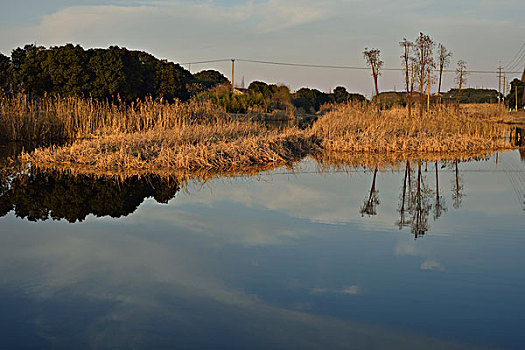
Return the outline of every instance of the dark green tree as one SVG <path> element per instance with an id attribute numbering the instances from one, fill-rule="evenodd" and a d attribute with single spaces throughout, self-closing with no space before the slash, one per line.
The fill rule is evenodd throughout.
<path id="1" fill-rule="evenodd" d="M 218 85 L 224 84 L 230 81 L 221 73 L 215 70 L 204 70 L 197 73 L 193 74 L 193 76 L 199 84 L 200 84 L 206 89 L 212 88 Z"/>
<path id="2" fill-rule="evenodd" d="M 333 92 L 334 100 L 335 103 L 344 103 L 348 101 L 350 96 L 350 95 L 346 89 L 345 87 L 339 86 L 335 88 Z"/>
<path id="3" fill-rule="evenodd" d="M 47 92 L 54 95 L 58 94 L 63 96 L 72 95 L 80 95 L 84 96 L 90 93 L 90 75 L 86 68 L 88 60 L 87 53 L 79 46 L 74 46 L 70 43 L 62 47 L 53 47 L 46 52 L 45 59 L 42 63 L 43 72 L 50 78 L 50 86 L 47 90 Z"/>
<path id="4" fill-rule="evenodd" d="M 506 104 L 511 108 L 516 108 L 520 109 L 524 107 L 524 93 L 525 83 L 519 79 L 515 78 L 511 83 L 511 88 L 509 94 L 505 98 Z"/>
<path id="5" fill-rule="evenodd" d="M 0 93 L 7 91 L 9 86 L 9 70 L 11 66 L 11 61 L 9 57 L 4 55 L 0 52 Z"/>
<path id="6" fill-rule="evenodd" d="M 302 88 L 293 94 L 292 102 L 295 107 L 303 109 L 305 112 L 314 113 L 320 110 L 321 106 L 326 103 L 332 102 L 331 96 L 316 89 Z"/>
<path id="7" fill-rule="evenodd" d="M 89 96 L 96 98 L 114 98 L 118 95 L 121 100 L 130 101 L 148 96 L 159 97 L 167 99 L 179 98 L 184 100 L 189 98 L 188 85 L 193 84 L 195 80 L 191 74 L 179 65 L 171 62 L 159 60 L 147 53 L 139 51 L 130 51 L 125 48 L 113 46 L 107 49 L 93 49 L 85 50 L 79 45 L 68 44 L 64 46 L 46 48 L 27 45 L 23 48 L 17 48 L 12 51 L 10 63 L 4 59 L 1 64 L 8 65 L 7 70 L 3 69 L 0 77 L 2 86 L 11 85 L 16 90 L 25 92 L 36 98 L 45 94 L 68 96 L 74 95 Z"/>

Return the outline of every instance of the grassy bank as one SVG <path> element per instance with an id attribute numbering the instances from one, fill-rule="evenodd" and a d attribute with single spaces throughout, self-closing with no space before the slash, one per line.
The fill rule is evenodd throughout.
<path id="1" fill-rule="evenodd" d="M 405 109 L 397 108 L 379 111 L 375 106 L 368 104 L 349 104 L 340 106 L 319 119 L 312 127 L 311 131 L 313 135 L 322 140 L 322 146 L 324 150 L 332 152 L 359 153 L 398 153 L 402 154 L 447 153 L 473 153 L 508 148 L 509 128 L 496 123 L 506 112 L 495 105 L 474 105 L 458 108 L 453 106 L 447 107 L 437 107 L 425 113 L 421 116 L 416 112 L 409 117 Z"/>
<path id="2" fill-rule="evenodd" d="M 47 125 L 50 135 L 58 135 L 75 141 L 65 146 L 42 147 L 21 156 L 26 164 L 43 168 L 64 169 L 82 169 L 82 173 L 157 173 L 177 171 L 194 172 L 236 172 L 288 164 L 309 155 L 325 162 L 331 159 L 337 162 L 346 159 L 363 159 L 381 157 L 394 160 L 411 158 L 446 159 L 478 156 L 484 153 L 513 147 L 508 142 L 510 127 L 496 122 L 503 119 L 506 112 L 495 105 L 488 105 L 437 107 L 420 116 L 416 113 L 409 117 L 403 107 L 380 111 L 375 105 L 364 103 L 351 103 L 336 106 L 306 129 L 288 126 L 277 129 L 238 116 L 233 118 L 220 109 L 204 102 L 166 104 L 161 101 L 148 100 L 131 105 L 115 104 L 73 98 L 39 101 L 40 110 L 26 109 L 27 115 L 17 112 L 29 125 Z M 19 136 L 32 135 L 34 129 L 17 127 L 12 115 L 1 114 L 5 125 L 12 125 L 10 131 Z M 19 98 L 3 105 L 16 110 L 16 104 L 24 102 Z M 49 120 L 57 121 L 59 127 L 53 127 Z"/>
<path id="3" fill-rule="evenodd" d="M 124 170 L 142 172 L 146 171 L 157 172 L 167 170 L 179 170 L 198 171 L 203 170 L 220 171 L 244 170 L 249 168 L 271 164 L 279 165 L 296 161 L 315 150 L 317 143 L 307 133 L 293 128 L 283 131 L 271 131 L 250 123 L 233 123 L 222 125 L 202 125 L 176 130 L 153 130 L 142 133 L 112 135 L 94 140 L 84 140 L 67 146 L 43 148 L 21 156 L 24 161 L 38 166 L 51 168 L 86 167 L 95 172 Z"/>

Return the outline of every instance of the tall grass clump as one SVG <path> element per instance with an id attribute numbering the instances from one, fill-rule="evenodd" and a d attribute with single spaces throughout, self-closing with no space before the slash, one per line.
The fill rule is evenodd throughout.
<path id="1" fill-rule="evenodd" d="M 21 94 L 0 96 L 0 141 L 34 141 L 45 142 L 61 140 L 72 140 L 95 137 L 103 135 L 132 133 L 150 130 L 155 127 L 166 128 L 172 128 L 190 123 L 195 123 L 204 119 L 213 120 L 224 118 L 226 113 L 209 102 L 195 101 L 184 103 L 177 100 L 170 104 L 165 101 L 148 98 L 128 104 L 123 103 L 118 100 L 112 102 L 88 98 L 74 97 L 47 97 L 39 99 L 30 99 L 27 95 Z"/>
<path id="2" fill-rule="evenodd" d="M 508 142 L 509 128 L 494 122 L 504 111 L 495 106 L 486 105 L 481 108 L 463 108 L 455 106 L 438 106 L 420 116 L 416 114 L 409 116 L 404 108 L 394 108 L 387 110 L 381 110 L 372 104 L 351 103 L 339 106 L 316 121 L 313 125 L 311 131 L 318 138 L 322 140 L 322 146 L 326 151 L 337 152 L 372 153 L 388 153 L 395 152 L 407 154 L 422 153 L 436 153 L 471 152 L 502 149 L 510 147 Z"/>
<path id="3" fill-rule="evenodd" d="M 161 102 L 148 100 L 127 106 L 112 104 L 99 104 L 94 100 L 84 101 L 77 99 L 72 101 L 87 109 L 85 118 L 96 122 L 79 121 L 76 125 L 77 116 L 66 120 L 74 125 L 66 129 L 77 131 L 76 141 L 68 145 L 40 148 L 30 153 L 24 153 L 21 158 L 28 164 L 49 168 L 64 168 L 73 167 L 88 168 L 95 172 L 121 171 L 138 172 L 169 170 L 210 171 L 244 169 L 271 164 L 285 164 L 299 159 L 317 148 L 318 143 L 310 133 L 294 127 L 287 127 L 278 130 L 241 117 L 232 117 L 223 110 L 206 102 L 195 102 L 166 104 Z M 65 110 L 75 110 L 66 105 Z M 81 139 L 80 135 L 86 135 L 87 139 Z M 78 119 L 83 115 L 79 112 Z"/>

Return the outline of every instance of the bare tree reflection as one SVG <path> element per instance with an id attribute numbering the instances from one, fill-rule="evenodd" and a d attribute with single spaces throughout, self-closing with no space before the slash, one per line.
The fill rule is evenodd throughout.
<path id="1" fill-rule="evenodd" d="M 455 209 L 459 209 L 461 207 L 462 203 L 462 199 L 464 195 L 463 192 L 463 180 L 461 176 L 459 175 L 458 166 L 458 162 L 457 159 L 454 163 L 455 171 L 455 179 L 452 180 L 452 194 L 453 206 Z"/>
<path id="2" fill-rule="evenodd" d="M 377 215 L 377 205 L 380 203 L 378 194 L 378 190 L 376 190 L 376 178 L 378 170 L 378 166 L 376 165 L 374 172 L 372 183 L 369 195 L 367 199 L 365 199 L 364 203 L 360 210 L 360 212 L 363 216 L 366 214 L 370 216 L 375 215 Z"/>
<path id="3" fill-rule="evenodd" d="M 434 208 L 434 220 L 438 219 L 442 214 L 442 213 L 447 211 L 448 209 L 446 205 L 445 199 L 440 195 L 439 188 L 439 180 L 438 167 L 438 163 L 436 160 L 435 165 L 435 173 L 436 179 L 435 177 L 436 187 L 436 194 Z"/>
<path id="4" fill-rule="evenodd" d="M 421 161 L 418 161 L 417 187 L 416 192 L 415 199 L 414 197 L 415 202 L 411 212 L 412 218 L 412 223 L 411 228 L 414 235 L 416 239 L 421 236 L 422 236 L 429 230 L 428 217 L 430 210 L 432 206 L 430 199 L 433 193 L 429 188 L 425 185 L 423 176 L 421 170 Z"/>
<path id="5" fill-rule="evenodd" d="M 407 210 L 409 210 L 409 205 L 411 202 L 410 197 L 411 199 L 411 177 L 412 177 L 410 165 L 410 161 L 407 160 L 405 163 L 405 168 L 404 177 L 401 196 L 400 203 L 398 210 L 400 217 L 399 221 L 395 223 L 399 227 L 400 231 L 403 227 L 411 225 L 411 219 L 405 215 Z M 407 183 L 408 185 L 408 194 L 407 191 Z"/>

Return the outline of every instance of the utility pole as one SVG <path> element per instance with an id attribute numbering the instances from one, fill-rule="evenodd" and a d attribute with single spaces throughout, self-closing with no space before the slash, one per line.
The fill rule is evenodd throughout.
<path id="1" fill-rule="evenodd" d="M 231 59 L 232 65 L 232 92 L 234 88 L 234 67 L 235 59 Z"/>
<path id="2" fill-rule="evenodd" d="M 518 110 L 518 84 L 517 82 L 515 86 L 514 84 L 514 91 L 516 91 L 516 113 Z"/>
<path id="3" fill-rule="evenodd" d="M 504 72 L 503 74 L 503 97 L 502 95 L 503 104 L 505 104 L 506 87 L 506 77 Z"/>
<path id="4" fill-rule="evenodd" d="M 501 102 L 501 76 L 502 68 L 500 63 L 498 70 L 498 104 L 502 103 Z"/>

